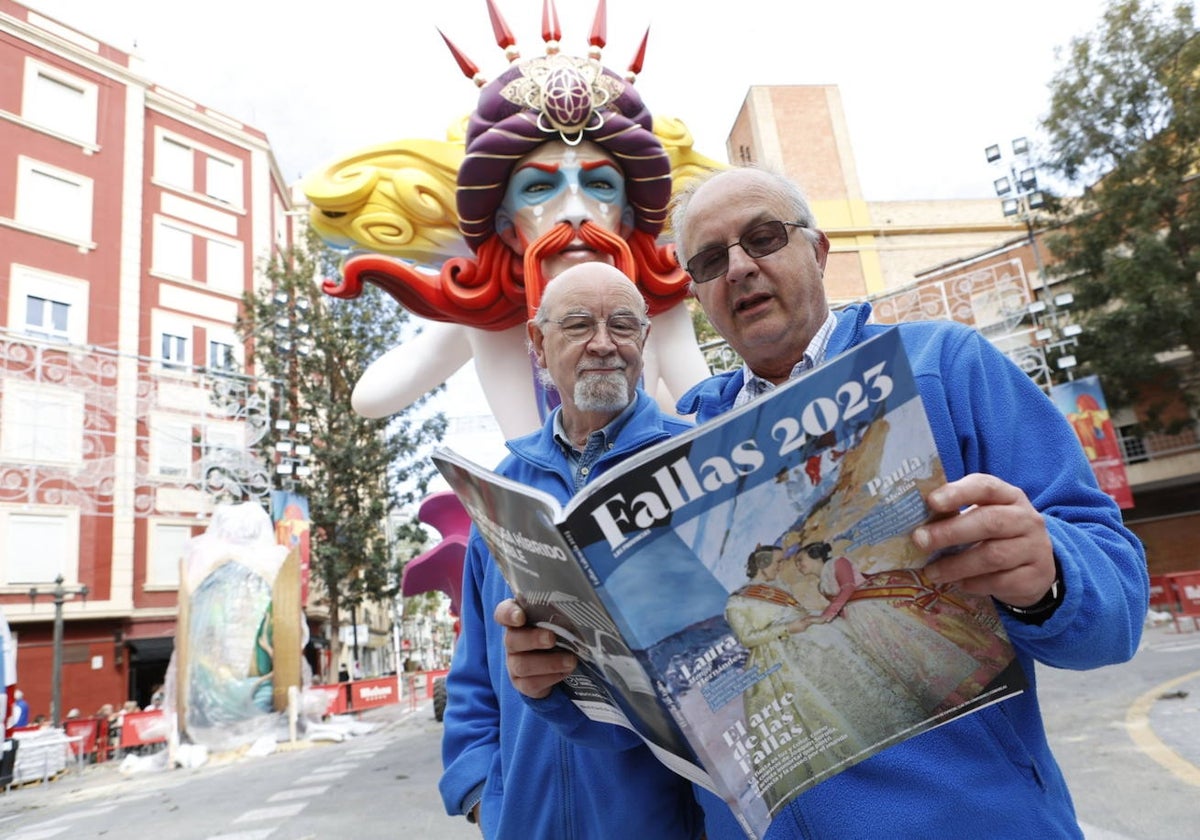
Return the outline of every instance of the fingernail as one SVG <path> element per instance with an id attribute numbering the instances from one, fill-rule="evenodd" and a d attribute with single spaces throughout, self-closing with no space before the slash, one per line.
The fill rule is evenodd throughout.
<path id="1" fill-rule="evenodd" d="M 914 530 L 912 537 L 917 546 L 923 550 L 927 550 L 930 544 L 930 536 L 928 530 L 923 527 L 919 527 Z"/>

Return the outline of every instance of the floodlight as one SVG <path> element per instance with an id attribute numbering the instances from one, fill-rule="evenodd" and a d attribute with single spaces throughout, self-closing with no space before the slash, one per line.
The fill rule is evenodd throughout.
<path id="1" fill-rule="evenodd" d="M 1001 159 L 1001 153 L 999 145 L 993 144 L 995 145 L 990 145 L 985 148 L 986 162 L 993 163 Z"/>

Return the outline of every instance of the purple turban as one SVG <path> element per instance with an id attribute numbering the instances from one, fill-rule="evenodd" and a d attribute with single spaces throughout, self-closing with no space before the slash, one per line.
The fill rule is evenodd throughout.
<path id="1" fill-rule="evenodd" d="M 652 129 L 652 117 L 631 84 L 594 61 L 554 54 L 515 64 L 481 90 L 478 107 L 469 120 L 466 139 L 466 155 L 457 175 L 457 204 L 461 233 L 474 251 L 495 233 L 495 215 L 516 162 L 547 141 L 561 139 L 571 144 L 588 139 L 614 157 L 625 176 L 626 198 L 634 212 L 635 228 L 655 238 L 662 229 L 671 193 L 670 159 Z"/>

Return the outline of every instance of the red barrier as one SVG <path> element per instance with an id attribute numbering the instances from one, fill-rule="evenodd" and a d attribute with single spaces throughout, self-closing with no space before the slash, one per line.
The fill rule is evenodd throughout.
<path id="1" fill-rule="evenodd" d="M 1172 614 L 1177 633 L 1180 629 L 1179 624 L 1181 618 L 1190 618 L 1193 623 L 1193 629 L 1200 629 L 1200 571 L 1166 574 L 1168 588 L 1172 590 L 1178 603 L 1178 611 Z"/>
<path id="2" fill-rule="evenodd" d="M 1176 596 L 1169 584 L 1168 575 L 1150 575 L 1149 580 L 1149 606 L 1153 609 L 1164 611 L 1178 611 L 1179 605 Z"/>
<path id="3" fill-rule="evenodd" d="M 138 712 L 127 712 L 122 716 L 117 747 L 119 752 L 152 744 L 165 743 L 167 739 L 167 725 L 165 717 L 161 709 Z"/>
<path id="4" fill-rule="evenodd" d="M 410 673 L 406 675 L 413 697 L 422 696 L 426 699 L 432 699 L 434 683 L 438 678 L 444 677 L 448 673 L 448 669 L 441 669 L 414 673 Z"/>
<path id="5" fill-rule="evenodd" d="M 360 711 L 370 708 L 374 708 L 399 702 L 399 685 L 395 676 L 357 681 L 350 683 L 352 698 L 351 703 L 354 711 Z"/>
<path id="6" fill-rule="evenodd" d="M 77 758 L 91 758 L 95 761 L 104 759 L 97 755 L 97 746 L 99 742 L 100 725 L 105 720 L 98 718 L 75 718 L 62 721 L 67 738 L 82 738 L 78 741 L 70 741 L 69 745 L 73 755 Z"/>
<path id="7" fill-rule="evenodd" d="M 325 699 L 325 704 L 321 715 L 338 715 L 345 714 L 347 710 L 346 695 L 346 684 L 342 683 L 318 685 L 310 686 L 310 691 L 321 696 Z"/>

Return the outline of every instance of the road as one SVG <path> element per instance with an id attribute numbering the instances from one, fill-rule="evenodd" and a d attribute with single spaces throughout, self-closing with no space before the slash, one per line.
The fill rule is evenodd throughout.
<path id="1" fill-rule="evenodd" d="M 1087 672 L 1066 672 L 1038 667 L 1039 693 L 1051 745 L 1066 775 L 1087 840 L 1154 840 L 1200 838 L 1200 631 L 1177 633 L 1168 625 L 1147 630 L 1138 654 L 1128 663 Z"/>
<path id="2" fill-rule="evenodd" d="M 340 743 L 318 742 L 264 756 L 184 770 L 122 776 L 111 766 L 92 767 L 48 783 L 17 788 L 0 795 L 0 835 L 9 840 L 49 840 L 53 838 L 166 838 L 172 840 L 304 840 L 320 838 L 430 838 L 434 840 L 478 840 L 477 828 L 443 813 L 437 790 L 441 729 L 426 704 L 410 714 L 398 708 L 364 716 L 375 728 Z M 1050 742 L 1067 776 L 1087 840 L 1157 840 L 1200 836 L 1200 632 L 1178 634 L 1169 627 L 1148 630 L 1139 654 L 1129 663 L 1089 672 L 1064 672 L 1040 667 L 1037 676 Z"/>
<path id="3" fill-rule="evenodd" d="M 52 838 L 165 838 L 173 840 L 310 840 L 317 838 L 435 838 L 449 840 L 479 840 L 477 827 L 445 815 L 435 786 L 440 769 L 440 728 L 427 705 L 403 719 L 379 724 L 374 731 L 339 742 L 304 742 L 300 748 L 193 769 L 122 776 L 111 767 L 89 767 L 80 776 L 72 772 L 50 783 L 17 788 L 0 796 L 0 835 L 9 840 L 48 840 Z"/>

